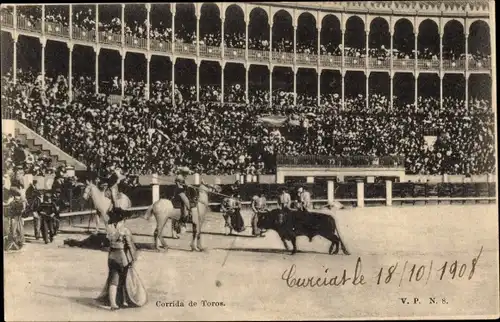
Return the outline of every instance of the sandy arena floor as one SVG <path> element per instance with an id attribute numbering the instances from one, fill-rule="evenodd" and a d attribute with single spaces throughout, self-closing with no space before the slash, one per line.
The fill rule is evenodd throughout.
<path id="1" fill-rule="evenodd" d="M 237 236 L 224 236 L 221 214 L 211 213 L 204 227 L 203 243 L 208 250 L 202 253 L 189 252 L 190 232 L 183 234 L 179 240 L 167 239 L 170 249 L 165 254 L 143 249 L 136 267 L 148 291 L 149 300 L 145 307 L 112 312 L 97 305 L 93 300 L 101 291 L 107 275 L 107 252 L 62 246 L 65 238 L 84 239 L 87 223 L 65 228 L 53 244 L 46 245 L 31 238 L 21 252 L 5 254 L 5 317 L 7 321 L 31 320 L 150 320 L 338 319 L 405 316 L 410 317 L 499 316 L 498 216 L 495 205 L 441 205 L 433 206 L 383 207 L 342 210 L 335 214 L 342 237 L 352 255 L 327 255 L 329 242 L 318 236 L 311 243 L 304 236 L 298 239 L 299 253 L 293 256 L 283 252 L 283 245 L 274 231 L 269 231 L 264 238 L 250 237 L 250 228 Z M 353 277 L 358 259 L 362 262 L 358 272 L 364 276 L 364 285 L 354 285 L 349 280 L 345 285 L 314 288 L 289 287 L 281 275 L 295 265 L 295 277 L 332 277 L 347 272 L 347 277 Z M 152 243 L 153 222 L 138 219 L 127 222 L 139 244 Z M 177 301 L 184 302 L 184 307 L 162 307 L 162 303 Z M 392 277 L 386 284 L 387 268 L 397 264 Z M 203 306 L 203 301 L 223 302 L 223 306 Z M 170 228 L 168 224 L 163 235 L 170 236 Z M 189 301 L 197 301 L 197 307 L 189 307 Z M 378 274 L 382 267 L 383 273 L 378 284 Z M 245 223 L 249 225 L 249 215 L 245 213 Z M 445 271 L 439 270 L 447 262 Z M 456 262 L 455 274 L 451 273 Z"/>

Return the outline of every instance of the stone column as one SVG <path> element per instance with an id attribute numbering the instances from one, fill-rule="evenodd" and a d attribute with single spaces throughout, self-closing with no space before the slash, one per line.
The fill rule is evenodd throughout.
<path id="1" fill-rule="evenodd" d="M 386 205 L 388 206 L 392 206 L 392 181 L 390 180 L 386 180 Z"/>
<path id="2" fill-rule="evenodd" d="M 224 97 L 225 93 L 224 88 L 225 84 L 224 81 L 224 77 L 225 73 L 224 72 L 226 63 L 227 62 L 223 61 L 221 63 L 220 61 L 221 69 L 221 100 L 220 98 L 221 103 L 224 103 Z"/>
<path id="3" fill-rule="evenodd" d="M 333 180 L 329 180 L 327 183 L 327 196 L 328 202 L 329 204 L 333 204 L 334 200 L 334 195 L 335 187 L 334 182 Z"/>
<path id="4" fill-rule="evenodd" d="M 73 98 L 73 92 L 72 87 L 73 89 L 72 80 L 72 58 L 73 48 L 73 44 L 71 41 L 67 43 L 69 56 L 68 73 L 68 95 L 70 102 Z"/>
<path id="5" fill-rule="evenodd" d="M 13 80 L 14 84 L 17 84 L 17 48 L 18 36 L 16 32 L 14 32 L 13 35 Z"/>
<path id="6" fill-rule="evenodd" d="M 40 40 L 41 46 L 41 71 L 42 83 L 42 87 L 45 88 L 45 51 L 47 40 L 43 35 L 39 40 Z"/>
<path id="7" fill-rule="evenodd" d="M 197 58 L 195 62 L 196 64 L 196 101 L 199 102 L 200 90 L 200 69 L 201 61 Z M 199 45 L 198 46 L 199 48 Z"/>
<path id="8" fill-rule="evenodd" d="M 149 52 L 149 49 L 147 54 L 145 54 L 146 62 L 146 89 L 145 93 L 146 99 L 150 100 L 150 86 L 151 88 L 150 79 L 150 64 L 152 56 Z"/>
<path id="9" fill-rule="evenodd" d="M 125 93 L 125 64 L 126 54 L 125 50 L 120 52 L 121 56 L 121 94 L 122 98 L 124 97 Z"/>
<path id="10" fill-rule="evenodd" d="M 358 180 L 357 183 L 357 207 L 362 208 L 364 208 L 364 182 L 360 180 Z"/>
<path id="11" fill-rule="evenodd" d="M 157 175 L 156 173 L 152 175 L 152 179 L 151 183 L 152 187 L 152 204 L 160 199 L 160 187 L 158 181 L 158 173 Z"/>

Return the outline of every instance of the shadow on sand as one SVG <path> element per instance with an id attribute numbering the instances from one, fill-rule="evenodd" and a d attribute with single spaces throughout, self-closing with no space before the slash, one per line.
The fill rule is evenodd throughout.
<path id="1" fill-rule="evenodd" d="M 69 299 L 71 301 L 80 305 L 95 309 L 99 309 L 109 311 L 109 309 L 101 305 L 95 298 L 87 297 L 65 296 L 64 296 L 53 294 L 42 292 L 35 292 L 38 294 L 59 298 L 65 299 Z"/>
<path id="2" fill-rule="evenodd" d="M 106 234 L 102 233 L 98 233 L 96 234 L 92 234 L 83 240 L 69 239 L 64 240 L 63 244 L 72 247 L 77 247 L 86 249 L 99 250 L 105 251 L 109 250 L 109 241 L 106 237 Z M 150 243 L 135 243 L 138 250 L 154 250 L 154 245 Z"/>
<path id="3" fill-rule="evenodd" d="M 290 254 L 291 250 L 280 249 L 260 248 L 215 248 L 218 250 L 230 251 L 239 252 L 263 253 L 285 254 Z M 298 250 L 296 254 L 316 254 L 332 256 L 327 253 L 329 252 L 308 251 L 304 251 Z"/>

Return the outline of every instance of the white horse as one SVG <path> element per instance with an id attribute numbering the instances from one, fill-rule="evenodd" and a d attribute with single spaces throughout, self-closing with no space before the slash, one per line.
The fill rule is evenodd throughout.
<path id="1" fill-rule="evenodd" d="M 173 203 L 168 199 L 159 199 L 148 208 L 143 218 L 149 221 L 154 216 L 156 220 L 156 228 L 154 232 L 154 243 L 157 250 L 161 250 L 160 248 L 159 241 L 163 246 L 165 251 L 169 248 L 163 237 L 163 230 L 168 220 L 172 219 L 172 233 L 175 239 L 175 235 L 174 229 L 176 222 L 180 220 L 181 213 L 181 209 L 174 209 Z M 205 216 L 209 208 L 208 192 L 218 189 L 214 186 L 206 184 L 202 181 L 201 185 L 197 188 L 199 192 L 197 205 L 192 210 L 192 236 L 191 249 L 194 251 L 203 251 L 203 247 L 201 245 L 201 229 L 205 219 Z"/>
<path id="2" fill-rule="evenodd" d="M 112 202 L 110 198 L 106 197 L 105 192 L 100 190 L 96 185 L 91 182 L 92 181 L 87 180 L 85 189 L 83 195 L 83 199 L 87 200 L 90 198 L 97 213 L 96 222 L 96 231 L 100 230 L 99 229 L 99 219 L 102 218 L 104 222 L 106 229 L 107 227 L 109 218 L 108 213 L 112 207 Z M 131 207 L 131 203 L 130 199 L 126 195 L 122 193 L 118 193 L 117 198 L 117 206 L 123 209 L 127 209 Z"/>

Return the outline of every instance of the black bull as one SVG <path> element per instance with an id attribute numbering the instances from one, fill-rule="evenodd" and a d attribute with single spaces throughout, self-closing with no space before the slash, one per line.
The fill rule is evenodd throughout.
<path id="1" fill-rule="evenodd" d="M 275 209 L 270 211 L 258 214 L 258 221 L 257 226 L 261 229 L 271 229 L 276 231 L 284 244 L 286 249 L 289 250 L 286 240 L 291 241 L 293 246 L 292 254 L 297 253 L 296 240 L 297 236 L 308 236 L 310 243 L 313 238 L 318 235 L 323 237 L 331 241 L 331 245 L 329 249 L 329 254 L 337 254 L 340 246 L 344 254 L 349 255 L 349 254 L 339 234 L 335 220 L 332 216 L 321 213 L 296 210 L 285 210 Z"/>

